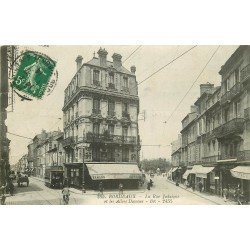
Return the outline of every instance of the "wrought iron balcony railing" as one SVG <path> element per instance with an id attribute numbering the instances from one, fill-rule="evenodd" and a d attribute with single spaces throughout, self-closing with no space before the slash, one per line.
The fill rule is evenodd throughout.
<path id="1" fill-rule="evenodd" d="M 89 143 L 93 142 L 97 142 L 110 143 L 129 144 L 136 144 L 136 137 L 134 136 L 124 136 L 108 134 L 99 134 L 87 133 L 85 138 L 83 138 L 83 140 L 85 139 L 87 143 L 88 141 Z"/>
<path id="2" fill-rule="evenodd" d="M 235 97 L 242 92 L 243 88 L 243 87 L 242 83 L 236 83 L 232 88 L 221 97 L 221 104 L 223 104 L 227 102 L 229 102 Z"/>
<path id="3" fill-rule="evenodd" d="M 219 156 L 217 155 L 213 155 L 215 156 L 211 156 L 203 157 L 202 160 L 203 163 L 216 163 L 218 160 Z"/>
<path id="4" fill-rule="evenodd" d="M 221 138 L 230 134 L 235 133 L 241 133 L 243 132 L 244 124 L 244 118 L 235 118 L 221 125 L 213 130 L 213 132 L 217 138 Z"/>
<path id="5" fill-rule="evenodd" d="M 70 137 L 64 139 L 62 143 L 63 147 L 72 146 L 74 145 L 76 141 L 75 142 L 75 137 L 74 136 L 70 136 Z"/>
<path id="6" fill-rule="evenodd" d="M 92 110 L 92 114 L 96 114 L 97 115 L 101 114 L 101 110 L 99 109 L 95 109 L 97 108 L 93 109 Z"/>
<path id="7" fill-rule="evenodd" d="M 241 83 L 244 83 L 248 78 L 249 80 L 250 72 L 250 64 L 249 64 L 241 70 L 240 77 Z"/>

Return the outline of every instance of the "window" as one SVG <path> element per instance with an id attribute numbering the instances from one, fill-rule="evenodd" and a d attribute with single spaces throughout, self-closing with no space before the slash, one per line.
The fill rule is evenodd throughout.
<path id="1" fill-rule="evenodd" d="M 114 135 L 114 125 L 110 124 L 108 127 L 108 130 L 110 135 Z"/>
<path id="2" fill-rule="evenodd" d="M 96 99 L 94 99 L 93 102 L 93 113 L 98 114 L 100 113 L 100 100 Z"/>
<path id="3" fill-rule="evenodd" d="M 114 73 L 109 73 L 109 83 L 115 84 L 114 83 Z"/>
<path id="4" fill-rule="evenodd" d="M 123 103 L 122 108 L 123 112 L 128 113 L 128 104 L 127 103 Z"/>
<path id="5" fill-rule="evenodd" d="M 234 103 L 235 117 L 237 117 L 235 118 L 240 117 L 240 102 L 238 101 Z"/>
<path id="6" fill-rule="evenodd" d="M 100 128 L 99 124 L 95 123 L 93 125 L 93 133 L 97 135 L 98 133 L 99 135 L 99 126 Z"/>
<path id="7" fill-rule="evenodd" d="M 224 122 L 228 122 L 229 120 L 229 108 L 228 108 L 224 110 Z"/>
<path id="8" fill-rule="evenodd" d="M 240 73 L 238 72 L 240 72 L 238 67 L 235 71 L 235 83 L 237 84 L 239 81 L 240 76 L 239 75 Z"/>
<path id="9" fill-rule="evenodd" d="M 124 87 L 124 88 L 128 88 L 128 78 L 127 77 L 123 77 Z"/>
<path id="10" fill-rule="evenodd" d="M 122 135 L 125 136 L 129 135 L 128 134 L 128 128 L 127 127 L 123 127 L 122 131 Z"/>
<path id="11" fill-rule="evenodd" d="M 98 70 L 94 70 L 93 75 L 93 84 L 95 85 L 99 85 L 99 78 L 100 72 Z"/>
<path id="12" fill-rule="evenodd" d="M 115 103 L 113 101 L 109 101 L 108 104 L 108 115 L 114 116 L 115 112 Z"/>

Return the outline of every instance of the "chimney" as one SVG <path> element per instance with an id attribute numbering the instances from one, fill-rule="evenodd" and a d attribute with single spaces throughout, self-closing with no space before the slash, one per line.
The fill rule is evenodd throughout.
<path id="1" fill-rule="evenodd" d="M 122 66 L 122 60 L 121 62 L 122 56 L 120 54 L 114 53 L 112 57 L 113 58 L 113 62 L 114 68 L 118 68 Z"/>
<path id="2" fill-rule="evenodd" d="M 76 61 L 77 67 L 77 71 L 81 68 L 82 64 L 83 57 L 80 55 L 78 55 L 75 61 Z"/>
<path id="3" fill-rule="evenodd" d="M 130 69 L 131 73 L 135 74 L 136 70 L 136 68 L 133 64 L 133 67 L 132 65 Z"/>
<path id="4" fill-rule="evenodd" d="M 192 113 L 197 112 L 197 106 L 193 105 L 191 106 L 190 107 L 190 112 Z"/>
<path id="5" fill-rule="evenodd" d="M 100 48 L 97 53 L 99 56 L 100 62 L 100 66 L 105 67 L 107 66 L 107 56 L 108 52 L 104 49 Z"/>
<path id="6" fill-rule="evenodd" d="M 211 93 L 211 91 L 214 87 L 214 84 L 212 84 L 208 82 L 205 84 L 201 84 L 200 87 L 200 95 L 201 95 L 206 92 L 207 93 Z"/>

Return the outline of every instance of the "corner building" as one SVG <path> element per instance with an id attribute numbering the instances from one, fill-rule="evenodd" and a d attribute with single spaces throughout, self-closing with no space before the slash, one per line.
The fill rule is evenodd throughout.
<path id="1" fill-rule="evenodd" d="M 136 70 L 135 66 L 131 66 L 131 72 L 122 66 L 122 56 L 118 54 L 114 53 L 112 62 L 107 60 L 108 52 L 104 49 L 100 48 L 98 52 L 98 57 L 93 57 L 90 61 L 83 63 L 83 58 L 79 55 L 76 60 L 77 68 L 77 72 L 65 90 L 65 97 L 63 110 L 64 126 L 64 140 L 63 144 L 65 151 L 65 166 L 67 170 L 67 178 L 72 186 L 80 187 L 84 184 L 88 187 L 97 188 L 101 180 L 104 184 L 104 187 L 113 187 L 118 188 L 119 183 L 122 182 L 125 188 L 132 188 L 137 187 L 141 174 L 138 167 L 139 161 L 140 140 L 138 130 L 138 123 L 139 103 L 137 82 L 135 74 Z"/>

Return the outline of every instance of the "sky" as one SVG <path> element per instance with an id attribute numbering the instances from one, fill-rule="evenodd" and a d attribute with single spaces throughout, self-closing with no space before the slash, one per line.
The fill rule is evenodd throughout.
<path id="1" fill-rule="evenodd" d="M 221 78 L 218 72 L 220 68 L 237 48 L 239 46 L 220 46 L 220 47 L 197 81 L 179 107 L 173 114 L 169 120 L 169 117 L 202 70 L 218 46 L 198 46 L 138 86 L 140 102 L 140 112 L 145 112 L 145 120 L 139 119 L 139 131 L 142 142 L 141 159 L 151 159 L 160 157 L 170 159 L 171 157 L 171 141 L 176 140 L 181 128 L 181 121 L 190 110 L 190 106 L 196 101 L 199 96 L 199 84 L 210 82 L 216 86 L 220 86 Z M 21 101 L 17 95 L 14 96 L 14 112 L 8 112 L 6 124 L 9 132 L 27 137 L 32 138 L 43 130 L 50 131 L 63 129 L 62 118 L 63 115 L 62 110 L 64 98 L 64 90 L 67 86 L 76 72 L 76 64 L 75 59 L 80 54 L 83 58 L 83 62 L 86 62 L 93 58 L 93 53 L 98 51 L 100 47 L 105 48 L 108 52 L 108 60 L 112 61 L 111 56 L 115 53 L 121 54 L 124 60 L 129 57 L 123 65 L 129 70 L 131 65 L 136 65 L 136 72 L 137 82 L 139 83 L 156 71 L 193 46 L 176 45 L 170 46 L 150 46 L 143 45 L 130 57 L 131 53 L 138 48 L 138 44 L 129 46 L 123 45 L 120 46 L 96 45 L 94 46 L 51 46 L 47 47 L 37 46 L 20 46 L 21 51 L 27 49 L 44 53 L 57 61 L 58 81 L 56 87 L 50 95 L 43 98 L 43 100 Z M 8 134 L 10 141 L 10 164 L 15 164 L 21 156 L 27 153 L 27 146 L 31 140 Z M 143 118 L 140 114 L 139 118 Z"/>

